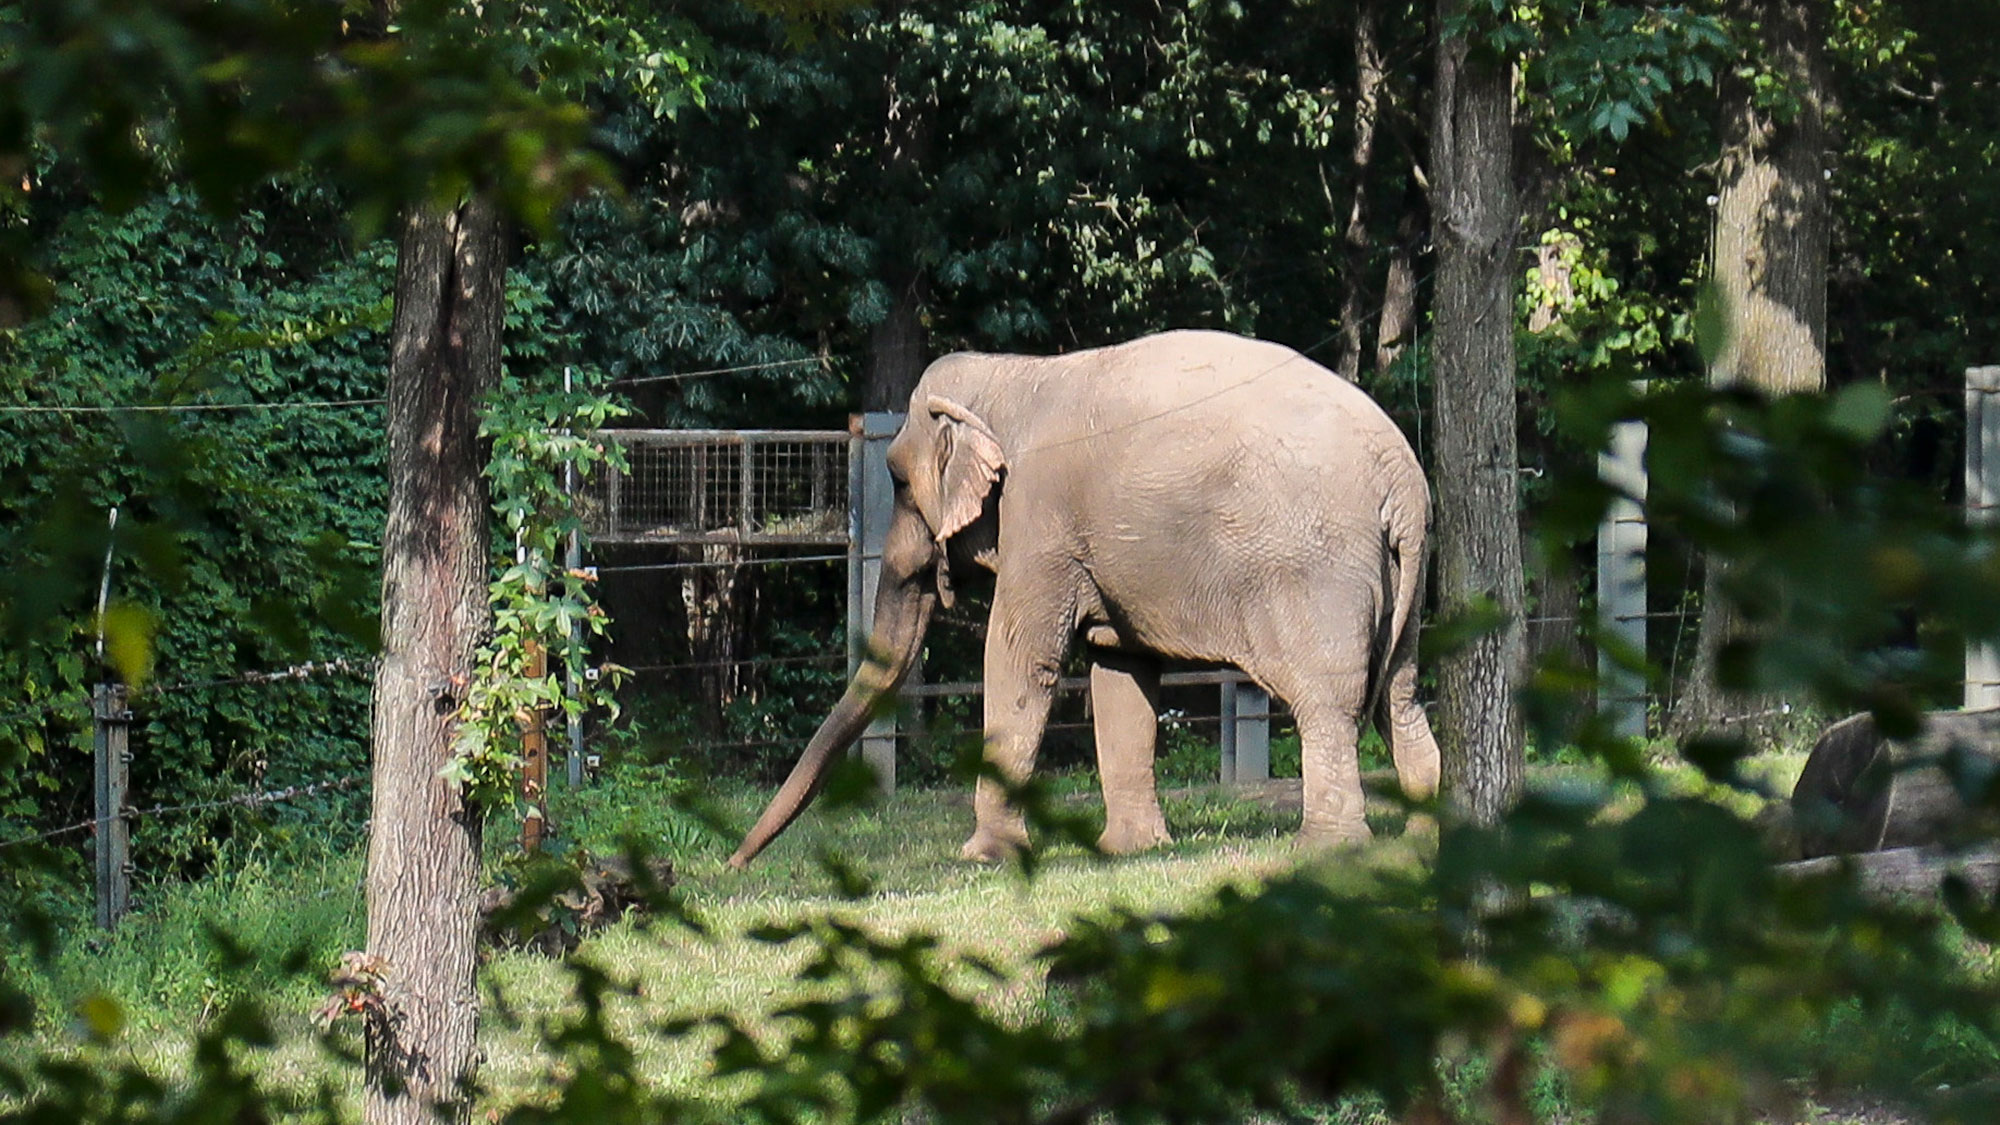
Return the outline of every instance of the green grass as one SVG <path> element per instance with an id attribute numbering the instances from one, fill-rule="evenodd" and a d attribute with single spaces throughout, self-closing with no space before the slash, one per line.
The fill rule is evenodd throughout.
<path id="1" fill-rule="evenodd" d="M 727 1012 L 751 1020 L 806 995 L 811 987 L 794 980 L 804 951 L 764 945 L 741 936 L 752 927 L 832 914 L 889 935 L 924 930 L 940 935 L 948 952 L 978 956 L 1007 970 L 1007 983 L 965 978 L 980 999 L 1004 1013 L 1026 1014 L 1039 1001 L 1040 985 L 1032 960 L 1078 915 L 1119 907 L 1159 912 L 1191 903 L 1226 882 L 1247 883 L 1290 864 L 1294 848 L 1259 808 L 1208 796 L 1175 800 L 1168 813 L 1183 839 L 1171 849 L 1117 861 L 1097 860 L 1074 848 L 1055 848 L 1032 881 L 1015 869 L 976 867 L 954 859 L 972 818 L 967 800 L 956 792 L 903 793 L 870 808 L 808 816 L 747 871 L 731 871 L 721 863 L 727 849 L 712 850 L 684 864 L 679 887 L 717 935 L 712 941 L 675 926 L 620 925 L 587 943 L 582 956 L 619 978 L 644 982 L 644 993 L 619 1014 L 627 1030 L 672 1017 Z M 496 1028 L 488 1041 L 487 1077 L 503 1102 L 531 1093 L 544 1064 L 530 1027 L 559 1013 L 568 999 L 567 981 L 545 959 L 511 954 L 495 958 L 488 977 L 529 1024 L 519 1031 Z M 670 1091 L 698 1096 L 706 1091 L 707 1038 L 643 1040 L 642 1069 Z M 859 900 L 842 899 L 819 857 L 830 853 L 873 878 L 877 892 Z M 755 811 L 739 799 L 731 810 Z"/>
<path id="2" fill-rule="evenodd" d="M 708 1073 L 709 1036 L 663 1036 L 647 1030 L 662 1020 L 726 1011 L 768 1036 L 779 1030 L 768 1014 L 812 993 L 797 973 L 804 951 L 750 940 L 753 927 L 831 914 L 890 935 L 924 929 L 939 936 L 949 953 L 975 955 L 1006 970 L 1000 981 L 964 974 L 959 982 L 1002 1016 L 1028 1016 L 1042 1000 L 1036 956 L 1080 916 L 1116 909 L 1164 913 L 1193 903 L 1226 883 L 1249 884 L 1296 864 L 1295 817 L 1213 788 L 1175 790 L 1165 802 L 1176 845 L 1141 856 L 1102 861 L 1068 844 L 1049 848 L 1033 880 L 1011 867 L 976 867 L 954 858 L 973 818 L 964 790 L 907 792 L 853 809 L 815 809 L 747 871 L 728 870 L 723 861 L 768 794 L 739 787 L 719 794 L 705 811 L 688 809 L 688 783 L 661 769 L 622 770 L 609 784 L 556 798 L 555 820 L 570 842 L 604 854 L 632 835 L 675 857 L 678 891 L 710 928 L 706 938 L 676 924 L 630 919 L 586 940 L 578 958 L 636 987 L 613 1006 L 613 1023 L 636 1043 L 642 1072 L 665 1091 L 723 1104 L 730 1092 Z M 130 1015 L 121 1050 L 166 1074 L 186 1060 L 185 1033 L 234 996 L 257 995 L 279 1016 L 285 1042 L 257 1065 L 283 1087 L 304 1094 L 331 1068 L 303 1032 L 324 988 L 317 975 L 362 938 L 360 849 L 317 856 L 296 848 L 282 855 L 246 851 L 214 879 L 155 891 L 151 907 L 109 938 L 72 934 L 51 965 L 30 969 L 26 977 L 45 1012 L 43 1042 L 58 1045 L 86 996 L 106 993 Z M 489 960 L 482 979 L 491 999 L 482 1036 L 489 1107 L 546 1097 L 554 1062 L 537 1030 L 574 1012 L 571 977 L 560 960 L 502 951 Z M 296 950 L 311 970 L 288 974 L 276 956 L 231 969 L 205 935 L 219 925 L 254 950 Z M 1085 775 L 1055 779 L 1058 807 L 1094 815 L 1094 780 Z M 1779 792 L 1788 787 L 1803 757 L 1785 754 L 1751 763 Z M 868 876 L 874 893 L 846 899 L 824 856 Z M 1538 769 L 1541 783 L 1600 785 L 1603 777 L 1585 766 Z M 1664 774 L 1673 792 L 1721 792 L 1689 769 Z M 1370 854 L 1407 861 L 1407 847 L 1384 840 Z M 1366 1107 L 1345 1107 L 1328 1120 L 1375 1120 Z M 490 830 L 496 863 L 505 852 L 506 825 Z M 351 1095 L 356 1077 L 345 1070 L 335 1078 Z M 19 951 L 7 954 L 11 970 L 29 965 Z"/>

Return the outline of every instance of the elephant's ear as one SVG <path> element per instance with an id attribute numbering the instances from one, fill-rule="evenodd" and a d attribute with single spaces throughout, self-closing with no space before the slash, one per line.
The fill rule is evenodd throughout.
<path id="1" fill-rule="evenodd" d="M 934 533 L 939 545 L 980 517 L 986 498 L 1006 465 L 998 439 L 982 419 L 958 403 L 937 395 L 927 398 L 927 410 L 938 426 L 939 511 Z"/>

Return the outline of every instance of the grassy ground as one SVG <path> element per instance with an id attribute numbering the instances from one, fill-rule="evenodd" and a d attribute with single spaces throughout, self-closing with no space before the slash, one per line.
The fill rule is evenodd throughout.
<path id="1" fill-rule="evenodd" d="M 702 1098 L 726 1097 L 707 1071 L 708 1038 L 651 1035 L 645 1029 L 663 1019 L 725 1011 L 751 1021 L 805 996 L 812 986 L 796 979 L 801 954 L 750 940 L 745 932 L 761 924 L 832 914 L 893 934 L 919 928 L 938 934 L 948 950 L 977 955 L 1007 970 L 1005 983 L 977 982 L 980 999 L 1002 1013 L 1024 1013 L 1040 999 L 1035 956 L 1079 915 L 1118 909 L 1173 911 L 1228 883 L 1248 884 L 1298 862 L 1291 838 L 1298 816 L 1279 787 L 1257 799 L 1213 789 L 1177 790 L 1166 802 L 1177 845 L 1145 856 L 1105 862 L 1058 846 L 1032 881 L 1010 868 L 975 868 L 953 858 L 972 821 L 968 800 L 962 791 L 904 793 L 865 808 L 809 814 L 748 872 L 730 871 L 722 862 L 735 840 L 672 807 L 668 777 L 637 770 L 557 806 L 558 823 L 592 851 L 611 852 L 620 836 L 632 832 L 677 856 L 678 889 L 710 927 L 710 938 L 671 924 L 622 923 L 586 941 L 579 958 L 638 988 L 615 1008 L 615 1023 L 638 1042 L 643 1071 L 667 1091 Z M 162 894 L 155 908 L 112 939 L 70 945 L 36 984 L 48 1011 L 73 1011 L 87 992 L 102 989 L 121 1001 L 135 1022 L 123 1049 L 170 1070 L 185 1053 L 169 1030 L 191 1027 L 228 998 L 248 990 L 264 997 L 288 1030 L 302 1032 L 320 987 L 275 966 L 225 973 L 200 935 L 219 922 L 267 949 L 300 948 L 317 971 L 361 942 L 360 855 L 347 851 L 305 866 L 252 859 L 211 882 Z M 548 1087 L 550 1062 L 534 1030 L 568 1012 L 572 982 L 561 961 L 506 951 L 493 956 L 483 977 L 492 998 L 483 1040 L 492 1106 L 538 1099 Z M 266 1073 L 303 1092 L 328 1075 L 329 1064 L 301 1036 L 266 1060 Z M 846 899 L 819 857 L 834 854 L 874 881 L 874 894 Z M 765 794 L 738 790 L 717 807 L 724 824 L 747 825 Z M 1786 791 L 1801 762 L 1797 755 L 1757 763 L 1776 791 Z M 1084 775 L 1058 784 L 1079 811 L 1092 811 L 1092 779 Z M 1540 771 L 1544 783 L 1591 784 L 1591 771 L 1556 767 Z M 1340 1120 L 1367 1120 L 1367 1112 L 1354 1109 Z M 1816 1121 L 1883 1120 L 1827 1115 Z M 351 1092 L 351 1072 L 335 1080 Z"/>
<path id="2" fill-rule="evenodd" d="M 960 792 L 917 792 L 862 808 L 806 817 L 747 872 L 726 869 L 727 844 L 717 841 L 682 865 L 679 887 L 717 936 L 708 940 L 676 926 L 619 925 L 587 943 L 583 955 L 616 977 L 644 982 L 644 995 L 620 1014 L 628 1030 L 666 1018 L 724 1011 L 753 1018 L 805 996 L 808 986 L 795 979 L 802 952 L 763 945 L 742 936 L 753 927 L 831 914 L 891 935 L 921 929 L 940 935 L 948 951 L 978 956 L 1006 970 L 1013 981 L 1004 985 L 967 977 L 984 1001 L 1003 1011 L 1024 1011 L 1040 997 L 1033 959 L 1076 915 L 1120 908 L 1151 912 L 1185 905 L 1224 884 L 1251 882 L 1292 862 L 1291 822 L 1259 803 L 1208 792 L 1168 797 L 1168 815 L 1180 840 L 1172 849 L 1114 862 L 1095 860 L 1074 848 L 1054 848 L 1032 881 L 1013 868 L 980 868 L 954 859 L 971 822 L 969 803 Z M 568 996 L 568 980 L 544 958 L 509 953 L 494 959 L 488 980 L 524 1018 L 527 1026 L 509 1030 L 496 1025 L 488 1039 L 488 1076 L 503 1102 L 531 1093 L 544 1065 L 529 1027 L 558 1013 Z M 706 1092 L 706 1038 L 646 1040 L 644 1066 L 669 1091 L 698 1095 Z M 873 879 L 877 892 L 862 899 L 843 899 L 820 857 L 829 853 Z M 746 823 L 757 796 L 732 802 L 728 812 Z M 601 832 L 620 819 L 603 809 L 592 811 Z"/>

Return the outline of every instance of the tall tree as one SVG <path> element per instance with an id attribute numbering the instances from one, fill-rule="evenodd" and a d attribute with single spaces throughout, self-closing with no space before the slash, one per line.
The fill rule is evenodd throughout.
<path id="1" fill-rule="evenodd" d="M 460 1119 L 468 1109 L 459 1096 L 475 1065 L 476 894 L 483 819 L 459 782 L 440 775 L 453 756 L 460 701 L 472 675 L 476 644 L 488 621 L 488 506 L 478 429 L 480 401 L 499 378 L 504 272 L 502 224 L 495 211 L 476 197 L 450 209 L 419 205 L 407 218 L 400 235 L 387 410 L 389 505 L 383 544 L 383 644 L 374 702 L 373 824 L 367 874 L 368 952 L 383 964 L 382 1017 L 369 1022 L 367 1116 L 371 1123 L 432 1121 L 441 1113 Z"/>
<path id="2" fill-rule="evenodd" d="M 1490 627 L 1442 659 L 1438 672 L 1445 791 L 1461 813 L 1478 823 L 1494 823 L 1520 791 L 1523 775 L 1523 727 L 1513 699 L 1523 663 L 1523 566 L 1518 522 L 1514 326 L 1515 237 L 1520 221 L 1514 167 L 1513 67 L 1490 51 L 1473 52 L 1469 35 L 1460 30 L 1466 0 L 1439 0 L 1431 143 L 1433 228 L 1438 257 L 1433 352 L 1439 586 L 1444 616 L 1487 620 Z"/>
<path id="3" fill-rule="evenodd" d="M 1341 345 L 1334 369 L 1350 381 L 1359 378 L 1366 336 L 1364 306 L 1367 289 L 1362 283 L 1370 256 L 1368 189 L 1382 107 L 1386 70 L 1377 31 L 1378 0 L 1364 0 L 1355 9 L 1354 47 L 1355 57 L 1354 132 L 1351 151 L 1353 184 L 1343 238 L 1346 254 L 1340 316 Z"/>
<path id="4" fill-rule="evenodd" d="M 1824 389 L 1830 221 L 1826 177 L 1829 77 L 1823 57 L 1825 34 L 1820 5 L 1810 0 L 1732 0 L 1731 11 L 1740 28 L 1751 33 L 1768 69 L 1737 67 L 1721 81 L 1721 154 L 1711 266 L 1712 295 L 1724 330 L 1708 375 L 1715 386 L 1746 386 L 1771 395 Z M 1674 728 L 1683 733 L 1753 721 L 1768 709 L 1754 698 L 1727 690 L 1718 680 L 1730 678 L 1719 666 L 1725 643 L 1745 624 L 1728 597 L 1726 571 L 1718 562 L 1706 569 L 1695 666 L 1674 717 Z"/>

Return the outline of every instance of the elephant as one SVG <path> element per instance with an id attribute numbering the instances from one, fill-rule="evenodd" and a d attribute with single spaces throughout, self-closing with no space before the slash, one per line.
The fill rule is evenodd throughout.
<path id="1" fill-rule="evenodd" d="M 936 606 L 952 607 L 955 587 L 983 568 L 994 583 L 983 657 L 985 756 L 999 776 L 1018 783 L 1031 774 L 1065 656 L 1079 639 L 1088 649 L 1096 751 L 1107 819 L 1099 847 L 1120 854 L 1171 842 L 1153 777 L 1160 673 L 1165 659 L 1232 665 L 1290 705 L 1301 735 L 1304 840 L 1334 843 L 1368 838 L 1357 746 L 1362 721 L 1374 719 L 1386 737 L 1403 791 L 1420 800 L 1437 790 L 1439 749 L 1416 697 L 1416 647 L 1430 496 L 1418 459 L 1396 424 L 1358 387 L 1288 347 L 1217 331 L 1178 330 L 1052 358 L 957 352 L 934 361 L 921 376 L 886 458 L 895 486 L 867 655 L 730 863 L 743 868 L 804 810 L 841 754 L 897 690 L 917 657 Z M 1025 821 L 993 776 L 977 781 L 974 829 L 962 857 L 995 862 L 1029 845 Z"/>

